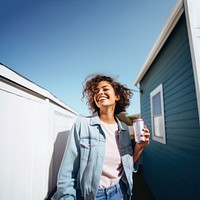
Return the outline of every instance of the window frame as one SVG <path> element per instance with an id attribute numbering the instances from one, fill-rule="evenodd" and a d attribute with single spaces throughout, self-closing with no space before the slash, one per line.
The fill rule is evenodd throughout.
<path id="1" fill-rule="evenodd" d="M 165 123 L 165 119 L 164 106 L 163 89 L 163 85 L 162 83 L 154 89 L 150 94 L 150 99 L 151 113 L 151 117 L 152 133 L 152 139 L 163 144 L 166 144 L 166 138 Z M 160 102 L 161 110 L 161 114 L 157 115 L 154 115 L 154 111 L 153 113 L 154 108 L 153 97 L 157 95 L 158 94 L 160 93 Z M 162 121 L 162 125 L 161 129 L 162 133 L 162 136 L 160 137 L 155 134 L 155 116 L 160 116 Z"/>

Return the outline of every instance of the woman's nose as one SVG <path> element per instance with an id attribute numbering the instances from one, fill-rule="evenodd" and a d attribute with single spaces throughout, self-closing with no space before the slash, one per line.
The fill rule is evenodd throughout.
<path id="1" fill-rule="evenodd" d="M 99 91 L 99 95 L 100 93 L 101 95 L 105 93 L 104 92 L 103 89 L 100 89 Z"/>

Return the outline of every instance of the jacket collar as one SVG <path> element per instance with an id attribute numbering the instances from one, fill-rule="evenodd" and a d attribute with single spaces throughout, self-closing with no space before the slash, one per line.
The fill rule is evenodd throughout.
<path id="1" fill-rule="evenodd" d="M 90 121 L 90 125 L 93 125 L 91 126 L 96 125 L 100 125 L 100 119 L 97 112 L 95 112 L 91 118 Z M 124 124 L 115 116 L 115 118 L 119 128 L 119 131 L 124 130 L 125 130 Z"/>

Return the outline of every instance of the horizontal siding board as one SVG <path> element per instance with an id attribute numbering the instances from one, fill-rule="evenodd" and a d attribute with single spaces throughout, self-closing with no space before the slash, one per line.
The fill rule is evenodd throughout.
<path id="1" fill-rule="evenodd" d="M 187 99 L 186 97 L 182 99 L 179 103 L 177 99 L 176 103 L 174 100 L 174 105 L 172 104 L 168 104 L 170 105 L 166 106 L 165 110 L 168 110 L 165 113 L 166 120 L 168 120 L 169 115 L 170 116 L 174 117 L 173 116 L 178 114 L 180 113 L 184 114 L 182 113 L 187 113 L 188 111 L 193 110 L 194 113 L 193 116 L 198 117 L 196 112 L 197 106 L 193 103 L 195 103 L 195 99 L 187 96 Z M 185 107 L 184 112 L 183 110 L 183 106 Z M 192 104 L 194 105 L 191 105 Z"/>
<path id="2" fill-rule="evenodd" d="M 193 138 L 195 138 L 193 137 L 197 138 L 197 142 L 198 142 L 200 138 L 199 129 L 194 127 L 190 128 L 190 127 L 185 128 L 181 127 L 177 128 L 169 127 L 168 126 L 166 131 L 169 133 L 168 135 L 180 136 L 186 137 L 185 136 Z"/>
<path id="3" fill-rule="evenodd" d="M 159 80 L 160 83 L 163 79 L 165 80 L 171 77 L 168 75 L 171 71 L 172 74 L 178 70 L 179 70 L 179 68 L 177 69 L 176 70 L 177 66 L 180 67 L 180 71 L 181 69 L 187 60 L 184 59 L 189 59 L 191 58 L 187 55 L 190 54 L 188 39 L 183 33 L 183 31 L 187 32 L 186 28 L 182 28 L 176 32 L 176 39 L 175 42 L 169 44 L 168 42 L 168 49 L 163 49 L 166 51 L 162 51 L 162 56 L 158 55 L 158 59 L 157 59 L 153 62 L 152 66 L 156 66 L 157 67 L 152 67 L 148 72 L 152 75 L 150 76 L 145 76 L 140 84 L 141 84 L 143 90 L 144 88 L 145 90 L 144 86 L 149 87 L 149 85 L 145 85 L 147 81 L 151 81 L 152 86 L 153 85 Z M 180 40 L 182 40 L 182 44 L 180 41 L 178 44 L 175 43 Z M 162 68 L 158 68 L 157 66 L 162 66 Z"/>
<path id="4" fill-rule="evenodd" d="M 195 89 L 194 84 L 193 77 L 191 77 L 186 80 L 181 83 L 183 84 L 171 86 L 171 90 L 167 90 L 169 91 L 167 93 L 164 86 L 164 92 L 165 100 L 166 102 L 169 98 L 170 102 L 168 103 L 172 102 L 172 104 L 174 100 L 179 99 L 182 97 L 183 97 L 189 94 L 190 96 L 192 92 L 192 94 L 196 99 Z M 177 79 L 178 81 L 178 78 Z"/>
<path id="5" fill-rule="evenodd" d="M 199 173 L 199 169 L 195 168 L 192 167 L 195 166 L 197 167 L 200 162 L 200 161 L 196 155 L 191 155 L 189 152 L 178 149 L 174 146 L 172 145 L 165 148 L 161 146 L 160 147 L 160 151 L 157 151 L 157 148 L 154 147 L 154 149 L 152 146 L 151 150 L 145 150 L 145 156 L 144 154 L 145 162 L 148 164 L 162 166 L 162 169 L 165 170 L 169 167 L 165 165 L 168 164 L 174 166 L 174 169 L 176 169 L 176 164 L 183 164 L 183 166 L 187 164 L 188 164 L 188 171 L 191 167 L 191 170 L 193 170 L 197 173 Z M 156 168 L 152 168 L 148 170 L 154 170 L 158 168 Z M 157 143 L 152 141 L 152 143 L 156 144 Z M 145 166 L 145 165 L 143 166 L 149 168 L 148 167 L 147 165 Z M 189 164 L 191 164 L 192 162 L 193 166 Z M 161 170 L 157 171 L 159 173 L 160 171 Z M 164 157 L 165 159 L 162 158 Z M 152 159 L 155 158 L 157 159 Z M 148 163 L 147 161 L 148 159 Z"/>
<path id="6" fill-rule="evenodd" d="M 166 145 L 162 144 L 151 139 L 150 144 L 144 151 L 143 155 L 144 159 L 143 171 L 145 179 L 156 198 L 157 199 L 197 199 L 197 193 L 200 188 L 199 182 L 200 176 L 199 168 L 200 164 L 200 132 L 198 111 L 197 106 L 196 93 L 194 83 L 194 76 L 192 66 L 189 44 L 186 25 L 185 16 L 183 15 L 179 21 L 149 69 L 141 81 L 140 85 L 143 92 L 141 95 L 141 115 L 151 132 L 152 132 L 150 106 L 150 92 L 155 89 L 158 85 L 163 84 L 165 120 L 166 136 Z"/>
<path id="7" fill-rule="evenodd" d="M 167 118 L 166 116 L 168 124 L 171 120 L 171 122 L 176 122 L 178 120 L 185 121 L 191 119 L 197 120 L 196 119 L 198 118 L 198 114 L 196 112 L 194 115 L 194 110 L 187 110 L 187 112 L 174 113 L 176 114 L 173 115 L 169 115 Z M 193 123 L 192 126 L 194 125 Z"/>
<path id="8" fill-rule="evenodd" d="M 188 51 L 182 55 L 182 57 L 183 59 L 176 64 L 171 63 L 171 65 L 159 64 L 155 65 L 155 66 L 150 73 L 150 75 L 148 79 L 145 81 L 150 81 L 151 82 L 151 86 L 150 86 L 144 82 L 145 83 L 141 84 L 142 88 L 142 90 L 146 91 L 147 87 L 148 88 L 152 90 L 158 83 L 163 83 L 163 81 L 166 85 L 167 86 L 174 85 L 174 83 L 179 76 L 184 75 L 183 78 L 189 76 L 193 73 L 191 69 L 191 60 L 188 56 L 190 52 L 190 51 L 186 50 Z M 162 66 L 162 68 L 157 68 L 160 66 Z M 165 62 L 167 61 L 162 61 Z M 175 75 L 177 76 L 174 76 Z"/>
<path id="9" fill-rule="evenodd" d="M 186 128 L 191 128 L 195 126 L 196 128 L 198 125 L 198 120 L 196 119 L 188 119 L 186 120 L 181 120 L 171 121 L 166 123 L 166 126 L 173 128 L 174 128 L 178 127 L 177 128 L 181 127 Z"/>
<path id="10" fill-rule="evenodd" d="M 192 171 L 196 174 L 200 173 L 197 169 L 200 163 L 197 156 L 192 156 L 188 153 L 183 152 L 171 147 L 166 150 L 168 151 L 162 151 L 162 147 L 159 150 L 155 149 L 150 152 L 145 151 L 143 171 L 145 172 L 144 176 L 150 188 L 153 192 L 157 200 L 158 199 L 190 199 L 195 198 L 199 188 L 199 181 L 197 177 L 190 174 L 188 176 L 186 172 Z M 196 186 L 194 189 L 194 184 Z M 185 174 L 183 171 L 184 168 Z M 189 189 L 185 188 L 188 187 Z"/>
<path id="11" fill-rule="evenodd" d="M 181 108 L 182 110 L 182 112 L 188 110 L 188 108 L 192 107 L 196 107 L 197 108 L 195 93 L 196 92 L 192 91 L 191 92 L 184 95 L 180 93 L 174 94 L 176 95 L 172 96 L 172 99 L 170 100 L 171 99 L 167 100 L 166 98 L 165 103 L 165 110 L 166 110 L 165 114 L 167 115 L 172 114 L 176 112 L 180 112 Z M 186 107 L 185 105 L 186 104 L 190 107 Z M 185 107 L 183 111 L 183 106 L 185 106 Z"/>
<path id="12" fill-rule="evenodd" d="M 188 101 L 188 100 L 192 100 L 192 99 L 196 98 L 195 89 L 194 90 L 194 85 L 193 83 L 189 84 L 184 83 L 182 84 L 187 86 L 185 87 L 174 87 L 175 92 L 172 92 L 168 94 L 170 95 L 164 94 L 165 98 L 165 104 L 170 103 L 168 104 L 172 103 L 170 104 L 175 104 L 176 101 L 179 101 L 181 105 L 182 104 Z M 187 99 L 182 99 L 185 98 Z M 190 97 L 187 97 L 188 96 Z"/>
<path id="13" fill-rule="evenodd" d="M 174 78 L 172 78 L 166 79 L 165 84 L 165 95 L 168 96 L 169 96 L 168 93 L 175 93 L 181 89 L 183 89 L 187 88 L 188 85 L 192 83 L 193 85 L 192 87 L 195 89 L 194 87 L 193 71 L 191 70 L 191 66 L 190 66 L 187 68 L 179 69 L 178 72 L 175 72 L 173 73 L 177 75 L 175 76 L 170 76 Z"/>
<path id="14" fill-rule="evenodd" d="M 198 155 L 199 157 L 200 153 L 200 148 L 198 140 L 193 140 L 193 138 L 191 137 L 186 136 L 182 136 L 168 135 L 168 140 L 170 140 L 169 146 L 174 147 L 176 149 L 182 150 L 182 152 L 192 153 L 190 154 L 194 155 Z"/>
<path id="15" fill-rule="evenodd" d="M 176 82 L 176 84 L 181 84 L 181 78 L 182 79 L 188 78 L 189 77 L 193 76 L 193 72 L 191 66 L 191 60 L 189 59 L 190 60 L 185 60 L 185 61 L 181 63 L 182 64 L 176 67 L 177 69 L 175 70 L 169 69 L 169 73 L 168 71 L 167 76 L 165 79 L 165 86 L 168 88 L 166 89 L 171 89 L 170 86 L 174 85 L 174 82 Z M 185 54 L 186 57 L 189 54 Z M 176 76 L 173 75 L 176 74 Z M 176 79 L 179 78 L 179 80 Z M 182 80 L 182 82 L 183 81 L 185 80 Z"/>

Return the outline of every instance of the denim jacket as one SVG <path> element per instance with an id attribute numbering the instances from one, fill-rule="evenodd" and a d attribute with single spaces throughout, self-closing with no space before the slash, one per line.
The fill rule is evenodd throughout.
<path id="1" fill-rule="evenodd" d="M 57 184 L 57 190 L 51 200 L 84 199 L 95 199 L 99 184 L 102 172 L 105 151 L 105 147 L 106 137 L 101 127 L 100 122 L 99 116 L 97 114 L 91 117 L 79 117 L 73 126 L 70 133 L 61 165 L 59 170 Z M 134 169 L 133 158 L 133 147 L 130 138 L 129 130 L 126 124 L 121 122 L 116 118 L 118 124 L 119 136 L 119 150 L 121 157 L 126 179 L 128 187 L 128 192 L 131 197 L 133 185 L 133 173 Z"/>

